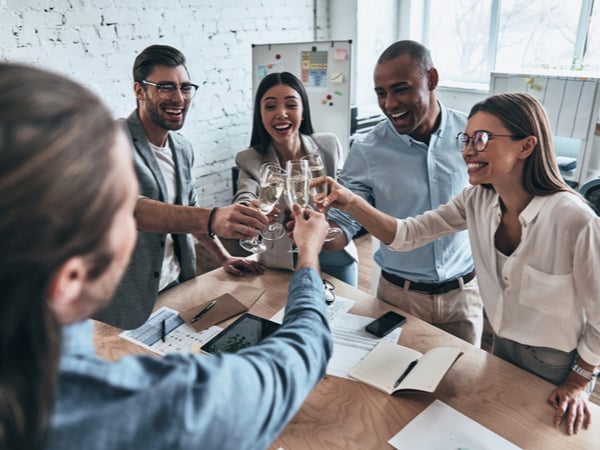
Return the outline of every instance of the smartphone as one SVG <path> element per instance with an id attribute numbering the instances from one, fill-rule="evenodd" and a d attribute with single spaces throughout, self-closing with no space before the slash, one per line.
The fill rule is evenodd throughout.
<path id="1" fill-rule="evenodd" d="M 377 319 L 368 324 L 365 328 L 368 332 L 378 337 L 383 337 L 385 336 L 398 327 L 405 323 L 406 319 L 405 317 L 399 314 L 392 311 L 389 311 Z"/>

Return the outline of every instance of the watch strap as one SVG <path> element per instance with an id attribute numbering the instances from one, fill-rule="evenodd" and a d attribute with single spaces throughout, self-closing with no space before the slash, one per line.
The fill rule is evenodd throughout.
<path id="1" fill-rule="evenodd" d="M 593 370 L 595 371 L 590 371 L 580 366 L 575 362 L 574 362 L 571 368 L 571 370 L 584 378 L 589 381 L 591 381 L 598 376 L 599 370 L 597 369 Z"/>

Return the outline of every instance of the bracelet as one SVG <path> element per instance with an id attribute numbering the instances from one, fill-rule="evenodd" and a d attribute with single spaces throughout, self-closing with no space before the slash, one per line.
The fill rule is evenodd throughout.
<path id="1" fill-rule="evenodd" d="M 209 237 L 214 238 L 215 234 L 212 230 L 212 222 L 215 214 L 219 207 L 213 207 L 209 215 L 208 220 L 207 226 L 207 230 Z"/>

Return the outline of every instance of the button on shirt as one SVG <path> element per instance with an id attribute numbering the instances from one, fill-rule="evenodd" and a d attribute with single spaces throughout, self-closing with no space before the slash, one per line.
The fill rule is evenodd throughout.
<path id="1" fill-rule="evenodd" d="M 435 208 L 457 196 L 468 184 L 468 176 L 465 162 L 456 146 L 456 135 L 465 129 L 466 115 L 446 109 L 441 105 L 441 120 L 439 129 L 432 134 L 429 145 L 415 140 L 411 136 L 398 134 L 388 120 L 381 122 L 363 138 L 355 141 L 352 146 L 339 178 L 340 183 L 362 197 L 378 209 L 396 218 L 412 217 Z M 466 275 L 474 268 L 466 232 L 458 233 L 435 241 L 409 252 L 393 252 L 383 246 L 374 254 L 375 261 L 385 271 L 413 281 L 426 282 L 440 282 Z M 327 217 L 340 225 L 350 241 L 361 226 L 344 212 L 332 209 Z"/>
<path id="2" fill-rule="evenodd" d="M 210 355 L 172 354 L 159 358 L 146 355 L 129 356 L 113 363 L 96 356 L 92 339 L 92 321 L 81 322 L 65 328 L 59 377 L 49 435 L 47 449 L 123 450 L 128 449 L 264 449 L 274 440 L 297 411 L 310 391 L 323 375 L 332 350 L 331 336 L 327 323 L 322 281 L 317 272 L 311 269 L 303 269 L 296 272 L 290 284 L 286 314 L 279 330 L 258 345 L 242 350 L 235 354 Z"/>
<path id="3" fill-rule="evenodd" d="M 484 306 L 494 332 L 500 336 L 526 345 L 547 347 L 569 352 L 576 348 L 582 359 L 595 366 L 600 364 L 600 250 L 600 220 L 581 198 L 572 193 L 562 192 L 542 197 L 534 197 L 518 217 L 521 223 L 521 242 L 512 254 L 506 258 L 502 268 L 496 266 L 502 259 L 495 256 L 494 236 L 502 218 L 498 195 L 492 190 L 476 186 L 468 188 L 448 204 L 415 218 L 397 221 L 396 236 L 388 248 L 398 250 L 409 250 L 437 238 L 468 227 L 478 281 Z"/>

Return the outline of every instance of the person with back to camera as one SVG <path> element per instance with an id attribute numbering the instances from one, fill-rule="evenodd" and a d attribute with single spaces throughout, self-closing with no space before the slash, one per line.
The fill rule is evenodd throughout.
<path id="1" fill-rule="evenodd" d="M 554 153 L 551 129 L 545 112 L 539 101 L 529 94 L 502 94 L 490 97 L 472 107 L 465 130 L 457 135 L 457 144 L 467 165 L 471 186 L 446 204 L 416 217 L 400 220 L 378 211 L 357 195 L 329 179 L 331 194 L 323 204 L 346 210 L 393 251 L 406 251 L 461 230 L 468 230 L 483 300 L 493 331 L 492 353 L 557 385 L 547 400 L 555 408 L 554 423 L 557 428 L 564 421 L 569 435 L 590 426 L 592 417 L 586 401 L 595 384 L 600 362 L 600 280 L 597 275 L 600 265 L 600 220 L 587 202 L 562 179 Z"/>
<path id="2" fill-rule="evenodd" d="M 374 70 L 374 87 L 380 109 L 387 118 L 362 137 L 354 140 L 339 178 L 341 183 L 382 211 L 399 218 L 414 216 L 449 201 L 468 185 L 464 162 L 454 150 L 454 136 L 465 128 L 466 118 L 464 114 L 445 107 L 435 98 L 439 75 L 433 63 L 429 50 L 417 42 L 405 40 L 390 45 L 379 57 Z M 375 252 L 374 260 L 382 268 L 377 291 L 378 298 L 479 347 L 483 329 L 483 311 L 466 232 L 458 233 L 435 241 L 411 252 L 395 253 L 382 246 Z M 329 219 L 345 231 L 339 238 L 325 244 L 325 249 L 337 249 L 345 245 L 360 229 L 360 224 L 347 214 L 332 209 L 328 214 Z"/>
<path id="3" fill-rule="evenodd" d="M 139 195 L 127 136 L 98 98 L 84 87 L 59 75 L 21 65 L 0 63 L 0 252 L 0 343 L 0 449 L 132 449 L 265 448 L 277 437 L 325 371 L 333 347 L 326 317 L 323 287 L 318 272 L 318 256 L 328 225 L 321 213 L 294 208 L 299 266 L 291 281 L 285 317 L 279 330 L 255 346 L 227 355 L 174 354 L 159 358 L 148 355 L 127 356 L 113 363 L 96 356 L 92 336 L 92 321 L 86 319 L 108 302 L 126 269 L 136 241 L 135 210 Z M 207 232 L 205 220 L 198 229 Z"/>
<path id="4" fill-rule="evenodd" d="M 302 82 L 294 74 L 287 72 L 267 74 L 261 81 L 255 95 L 252 132 L 250 147 L 236 154 L 236 164 L 239 169 L 237 188 L 233 203 L 251 205 L 253 200 L 257 199 L 260 180 L 260 169 L 263 164 L 272 163 L 285 169 L 287 161 L 299 159 L 315 154 L 320 154 L 327 174 L 335 178 L 342 158 L 341 148 L 338 138 L 332 133 L 314 133 L 310 112 L 308 96 Z M 322 252 L 319 259 L 322 271 L 335 277 L 353 286 L 357 284 L 357 268 L 358 254 L 354 243 L 350 240 L 347 245 L 335 252 Z M 267 251 L 258 255 L 258 260 L 267 267 L 293 269 L 294 263 L 290 240 L 285 238 L 267 241 Z M 279 211 L 285 208 L 282 195 Z"/>
<path id="5" fill-rule="evenodd" d="M 150 316 L 158 294 L 196 275 L 196 254 L 192 236 L 232 275 L 241 276 L 247 273 L 259 274 L 264 270 L 257 262 L 237 257 L 232 257 L 214 234 L 243 238 L 250 237 L 263 228 L 266 218 L 251 208 L 245 208 L 240 205 L 209 209 L 199 208 L 193 176 L 194 154 L 191 143 L 175 130 L 181 129 L 198 86 L 191 82 L 184 55 L 178 49 L 165 45 L 151 45 L 143 50 L 134 60 L 133 77 L 137 107 L 122 124 L 131 139 L 136 173 L 140 187 L 140 197 L 136 207 L 136 222 L 140 231 L 131 262 L 111 304 L 94 318 L 115 326 L 128 329 L 139 327 Z M 202 224 L 208 222 L 208 234 L 201 231 Z"/>

